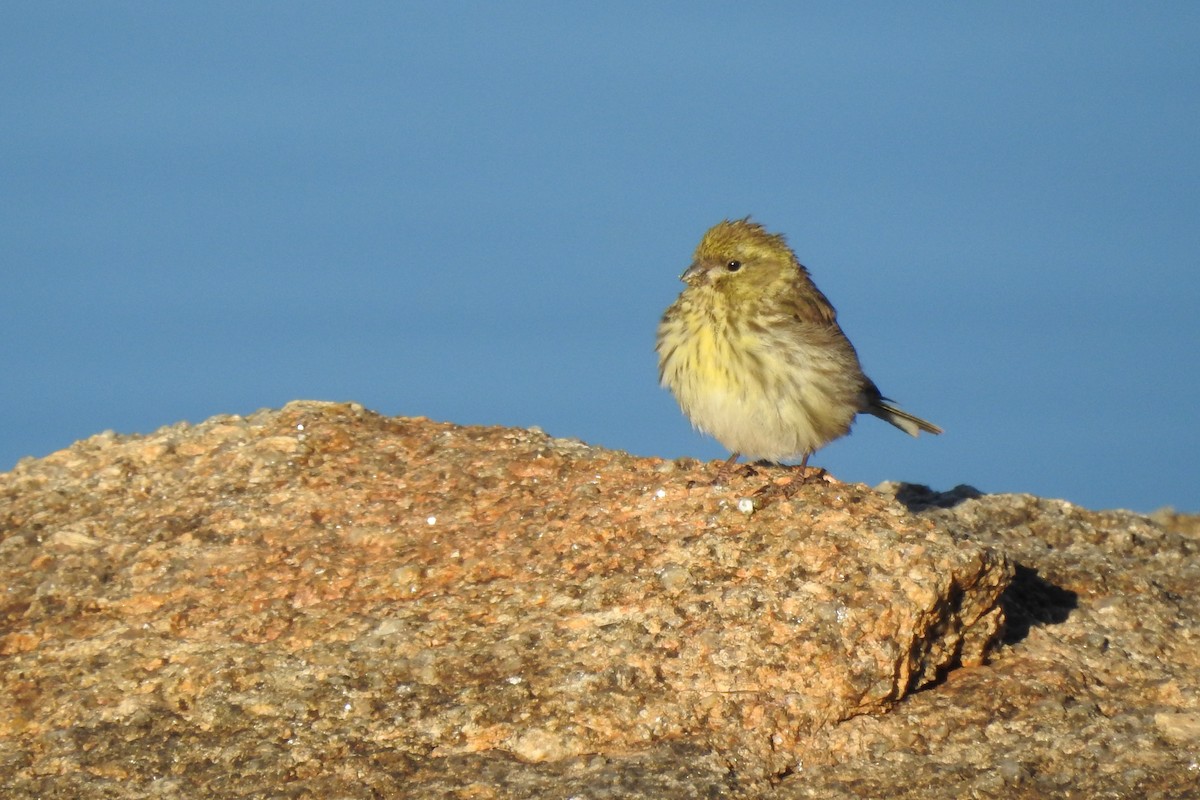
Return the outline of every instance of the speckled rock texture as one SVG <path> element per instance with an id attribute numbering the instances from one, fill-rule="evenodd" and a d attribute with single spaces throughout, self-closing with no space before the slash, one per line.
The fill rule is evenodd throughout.
<path id="1" fill-rule="evenodd" d="M 1190 516 L 1088 512 L 1057 501 L 891 485 L 876 490 L 777 468 L 742 469 L 713 487 L 716 465 L 635 457 L 525 430 L 462 427 L 410 418 L 386 419 L 354 405 L 298 402 L 279 410 L 172 426 L 140 438 L 102 434 L 0 476 L 0 797 L 262 797 L 663 798 L 734 797 L 1190 797 L 1200 785 L 1200 635 L 1196 523 Z"/>

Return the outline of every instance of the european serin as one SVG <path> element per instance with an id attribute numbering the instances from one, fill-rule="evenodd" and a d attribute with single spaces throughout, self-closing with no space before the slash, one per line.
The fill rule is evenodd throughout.
<path id="1" fill-rule="evenodd" d="M 734 455 L 772 462 L 801 460 L 802 468 L 815 450 L 848 433 L 857 414 L 865 412 L 881 418 L 915 437 L 921 430 L 938 435 L 942 429 L 891 404 L 862 370 L 855 350 L 837 323 L 835 309 L 818 289 L 783 238 L 746 219 L 718 223 L 705 234 L 681 279 L 687 286 L 661 318 L 656 343 L 661 384 L 670 389 L 696 428 L 715 438 Z"/>

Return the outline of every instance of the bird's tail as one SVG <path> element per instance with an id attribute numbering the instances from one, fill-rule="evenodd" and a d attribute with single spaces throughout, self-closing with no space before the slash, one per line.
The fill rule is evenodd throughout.
<path id="1" fill-rule="evenodd" d="M 934 435 L 943 433 L 943 429 L 932 423 L 909 413 L 892 404 L 882 397 L 872 398 L 866 412 L 880 418 L 911 435 L 916 437 L 921 430 Z"/>

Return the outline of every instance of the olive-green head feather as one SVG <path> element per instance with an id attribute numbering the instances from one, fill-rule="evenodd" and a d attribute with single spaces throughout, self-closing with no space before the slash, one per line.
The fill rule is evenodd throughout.
<path id="1" fill-rule="evenodd" d="M 725 298 L 729 306 L 745 313 L 769 305 L 786 306 L 785 313 L 807 321 L 833 322 L 836 312 L 812 282 L 807 269 L 799 262 L 783 235 L 770 233 L 747 217 L 739 220 L 725 220 L 707 230 L 694 254 L 694 261 L 680 278 L 690 286 L 703 287 Z"/>
<path id="2" fill-rule="evenodd" d="M 695 252 L 693 263 L 680 278 L 690 284 L 701 282 L 710 284 L 719 291 L 750 296 L 768 291 L 782 283 L 789 284 L 801 275 L 807 274 L 789 247 L 783 235 L 770 233 L 748 217 L 738 220 L 725 220 L 707 230 Z"/>
<path id="3" fill-rule="evenodd" d="M 709 229 L 704 235 L 693 256 L 696 261 L 718 261 L 725 258 L 760 259 L 791 261 L 794 257 L 783 234 L 770 234 L 759 224 L 747 217 L 739 220 L 725 220 Z"/>

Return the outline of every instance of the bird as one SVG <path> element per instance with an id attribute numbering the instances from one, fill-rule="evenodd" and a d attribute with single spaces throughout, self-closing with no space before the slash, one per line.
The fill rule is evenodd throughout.
<path id="1" fill-rule="evenodd" d="M 696 429 L 716 439 L 732 454 L 724 465 L 729 468 L 739 457 L 779 464 L 799 461 L 802 475 L 813 452 L 848 433 L 858 413 L 871 414 L 915 437 L 921 432 L 942 434 L 941 427 L 899 408 L 864 374 L 856 351 L 838 323 L 835 308 L 818 288 L 785 239 L 747 217 L 719 222 L 704 234 L 689 265 L 679 278 L 687 285 L 661 318 L 656 337 L 660 384 L 671 392 Z"/>

